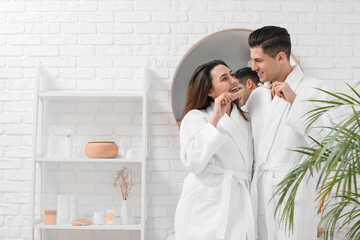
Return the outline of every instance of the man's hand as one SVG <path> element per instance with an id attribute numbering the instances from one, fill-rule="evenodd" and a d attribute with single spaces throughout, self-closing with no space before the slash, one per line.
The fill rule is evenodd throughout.
<path id="1" fill-rule="evenodd" d="M 275 81 L 275 82 L 271 84 L 268 88 L 271 89 L 272 95 L 272 97 L 277 96 L 292 104 L 294 101 L 296 97 L 296 95 L 295 93 L 288 84 L 289 83 L 283 82 L 279 82 Z"/>

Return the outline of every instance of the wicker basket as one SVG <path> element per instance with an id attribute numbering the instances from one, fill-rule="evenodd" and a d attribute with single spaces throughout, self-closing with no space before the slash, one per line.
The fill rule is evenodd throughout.
<path id="1" fill-rule="evenodd" d="M 99 141 L 95 142 L 88 142 L 85 147 L 85 153 L 88 158 L 116 158 L 116 157 L 118 153 L 118 147 L 116 143 L 115 142 L 107 141 Z"/>

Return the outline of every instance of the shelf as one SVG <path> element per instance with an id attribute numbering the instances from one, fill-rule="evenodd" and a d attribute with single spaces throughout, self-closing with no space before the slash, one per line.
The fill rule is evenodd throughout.
<path id="1" fill-rule="evenodd" d="M 59 231 L 58 236 L 62 235 L 61 231 L 74 230 L 81 231 L 96 230 L 103 231 L 99 234 L 107 236 L 106 231 L 139 231 L 140 236 L 139 240 L 145 240 L 146 233 L 147 205 L 147 195 L 146 174 L 148 147 L 148 108 L 149 104 L 148 95 L 148 70 L 144 71 L 143 85 L 141 89 L 125 90 L 116 89 L 102 90 L 93 89 L 85 90 L 72 89 L 64 90 L 55 89 L 51 90 L 44 88 L 47 84 L 49 74 L 39 65 L 36 72 L 35 85 L 35 102 L 33 112 L 34 121 L 33 130 L 31 195 L 30 230 L 30 240 L 42 238 L 42 230 Z M 131 221 L 129 225 L 120 225 L 120 219 L 112 225 L 71 226 L 71 224 L 45 225 L 42 218 L 35 218 L 43 214 L 42 210 L 52 202 L 56 194 L 66 194 L 67 188 L 62 188 L 61 184 L 68 185 L 69 181 L 66 177 L 68 175 L 54 176 L 59 185 L 58 189 L 53 190 L 51 185 L 46 184 L 47 180 L 52 181 L 52 170 L 62 169 L 71 171 L 79 169 L 80 174 L 89 174 L 85 176 L 92 176 L 93 171 L 87 172 L 88 164 L 103 165 L 103 163 L 110 164 L 98 170 L 107 173 L 116 169 L 119 164 L 124 166 L 141 167 L 141 176 L 139 177 L 141 196 L 140 216 Z M 107 117 L 112 107 L 112 114 L 118 114 L 117 109 L 128 111 L 136 115 L 131 121 L 140 129 L 139 119 L 141 116 L 141 144 L 134 144 L 139 151 L 133 154 L 121 155 L 117 158 L 87 158 L 83 152 L 74 154 L 72 158 L 67 158 L 61 151 L 45 152 L 47 133 L 53 130 L 57 131 L 58 125 L 68 126 L 67 116 L 82 114 L 81 107 L 93 107 L 100 108 L 104 103 L 109 111 L 92 111 L 95 115 L 103 114 Z M 88 212 L 103 205 L 102 197 L 89 203 Z M 103 190 L 96 187 L 87 191 L 90 195 L 103 196 Z M 69 112 L 63 110 L 67 105 L 76 106 L 76 110 Z M 75 129 L 84 122 L 80 120 L 73 122 Z M 52 119 L 60 117 L 58 121 L 52 130 Z M 84 182 L 97 183 L 92 179 L 84 178 Z M 118 233 L 111 233 L 110 237 L 115 238 Z M 107 135 L 100 132 L 99 136 Z M 126 120 L 123 125 L 128 126 Z M 140 135 L 136 133 L 136 138 Z M 125 131 L 123 135 L 127 135 Z"/>
<path id="2" fill-rule="evenodd" d="M 65 101 L 82 100 L 110 100 L 114 99 L 126 101 L 134 101 L 141 100 L 144 95 L 142 90 L 130 90 L 126 91 L 53 91 L 39 92 L 38 95 L 40 99 L 45 100 L 61 100 Z"/>
<path id="3" fill-rule="evenodd" d="M 141 224 L 123 225 L 116 225 L 118 224 L 110 225 L 98 225 L 78 226 L 73 226 L 69 224 L 53 225 L 46 225 L 42 223 L 34 225 L 35 230 L 36 229 L 49 229 L 58 230 L 56 229 L 63 230 L 141 230 Z"/>
<path id="4" fill-rule="evenodd" d="M 37 157 L 36 160 L 36 162 L 65 162 L 67 163 L 74 162 L 101 163 L 140 163 L 143 161 L 140 159 L 133 159 L 113 158 L 63 158 L 55 157 L 57 158 L 41 157 Z"/>

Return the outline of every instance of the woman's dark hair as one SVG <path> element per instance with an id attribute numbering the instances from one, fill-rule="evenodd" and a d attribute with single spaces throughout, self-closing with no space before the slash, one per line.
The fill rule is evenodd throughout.
<path id="1" fill-rule="evenodd" d="M 258 85 L 260 81 L 258 76 L 256 72 L 254 71 L 249 67 L 245 67 L 238 70 L 234 73 L 234 75 L 238 80 L 240 84 L 246 85 L 247 80 L 250 79 L 256 84 L 254 85 Z"/>
<path id="2" fill-rule="evenodd" d="M 187 87 L 185 107 L 182 114 L 181 119 L 182 120 L 186 114 L 190 111 L 194 109 L 199 109 L 197 110 L 206 109 L 214 101 L 209 95 L 208 97 L 209 92 L 212 87 L 212 81 L 211 70 L 215 67 L 219 65 L 223 65 L 229 68 L 225 62 L 221 60 L 215 60 L 201 65 L 196 68 L 190 80 L 188 87 Z M 237 99 L 233 101 L 242 116 L 247 120 L 244 112 L 240 109 L 239 100 Z"/>
<path id="3" fill-rule="evenodd" d="M 263 52 L 273 58 L 280 52 L 284 52 L 288 60 L 290 60 L 291 50 L 291 44 L 290 35 L 286 29 L 281 27 L 273 26 L 266 26 L 256 30 L 249 35 L 248 42 L 250 48 L 259 47 L 263 48 Z"/>

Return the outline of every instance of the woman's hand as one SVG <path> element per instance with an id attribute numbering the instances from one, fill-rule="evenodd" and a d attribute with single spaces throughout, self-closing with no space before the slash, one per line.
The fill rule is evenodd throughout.
<path id="1" fill-rule="evenodd" d="M 225 92 L 219 96 L 215 99 L 214 100 L 214 111 L 212 116 L 209 122 L 214 126 L 216 127 L 218 122 L 223 116 L 230 107 L 231 102 L 240 96 L 236 93 L 233 93 Z"/>

